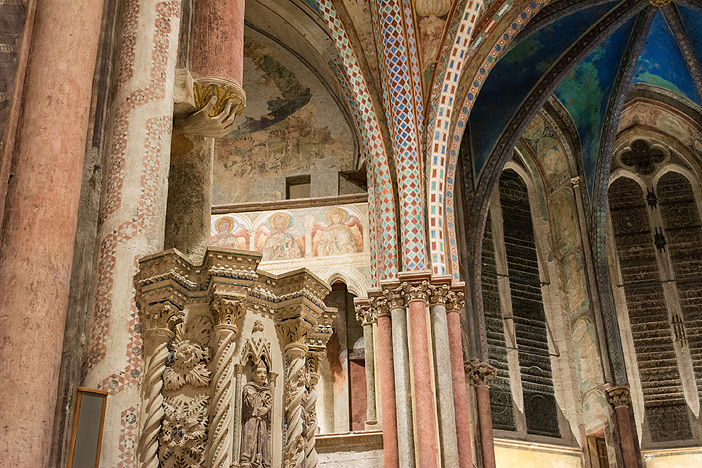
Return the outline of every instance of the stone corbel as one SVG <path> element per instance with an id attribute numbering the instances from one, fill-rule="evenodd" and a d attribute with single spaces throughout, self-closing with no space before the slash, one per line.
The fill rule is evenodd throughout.
<path id="1" fill-rule="evenodd" d="M 214 138 L 222 138 L 231 131 L 236 120 L 241 115 L 246 104 L 246 95 L 242 87 L 233 81 L 211 77 L 194 79 L 188 69 L 179 69 L 176 74 L 174 102 L 175 127 L 180 129 L 187 135 Z"/>
<path id="2" fill-rule="evenodd" d="M 496 371 L 494 367 L 487 363 L 474 360 L 474 361 L 465 361 L 465 369 L 471 380 L 471 382 L 475 387 L 486 386 L 490 386 L 496 377 Z"/>
<path id="3" fill-rule="evenodd" d="M 624 386 L 606 385 L 605 389 L 607 393 L 609 402 L 614 409 L 622 407 L 628 408 L 631 402 L 631 396 L 630 391 L 628 386 Z"/>

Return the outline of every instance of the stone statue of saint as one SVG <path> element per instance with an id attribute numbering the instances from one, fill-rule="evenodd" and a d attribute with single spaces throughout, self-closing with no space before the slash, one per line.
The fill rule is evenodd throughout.
<path id="1" fill-rule="evenodd" d="M 267 383 L 268 368 L 263 360 L 259 360 L 254 365 L 252 373 L 252 381 L 246 383 L 243 389 L 242 419 L 244 424 L 240 468 L 271 468 L 270 441 L 270 430 L 272 395 Z"/>

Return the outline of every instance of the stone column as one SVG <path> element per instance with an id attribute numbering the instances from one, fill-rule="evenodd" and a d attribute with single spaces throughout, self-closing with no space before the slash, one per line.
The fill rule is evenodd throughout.
<path id="1" fill-rule="evenodd" d="M 178 75 L 175 116 L 175 127 L 171 149 L 171 170 L 169 176 L 168 213 L 166 227 L 165 248 L 175 247 L 197 262 L 202 258 L 209 242 L 213 171 L 214 139 L 224 137 L 233 127 L 235 120 L 243 110 L 246 98 L 242 86 L 243 72 L 244 0 L 196 0 L 194 6 L 194 20 L 192 42 L 192 71 L 180 70 Z"/>
<path id="2" fill-rule="evenodd" d="M 158 468 L 159 464 L 158 450 L 162 421 L 164 415 L 162 390 L 163 386 L 163 375 L 166 369 L 166 364 L 169 354 L 168 345 L 174 339 L 176 325 L 183 322 L 184 313 L 175 306 L 168 302 L 162 302 L 152 305 L 142 304 L 142 321 L 144 328 L 144 354 L 146 362 L 143 368 L 144 374 L 141 390 L 141 397 L 142 405 L 140 415 L 141 428 L 138 445 L 137 466 L 147 468 Z"/>
<path id="3" fill-rule="evenodd" d="M 210 406 L 210 415 L 208 433 L 209 449 L 206 462 L 210 468 L 229 468 L 233 460 L 234 433 L 231 429 L 234 417 L 235 410 L 233 406 L 235 393 L 235 367 L 233 360 L 236 347 L 235 339 L 238 333 L 237 324 L 244 314 L 241 302 L 225 296 L 215 295 L 210 306 L 214 319 L 213 333 L 215 354 L 212 362 L 214 367 L 212 375 L 214 379 L 213 386 L 213 395 Z"/>
<path id="4" fill-rule="evenodd" d="M 386 285 L 383 292 L 387 301 L 391 316 L 392 331 L 393 363 L 397 427 L 398 461 L 400 467 L 412 468 L 416 466 L 415 457 L 412 404 L 412 393 L 410 379 L 409 348 L 407 330 L 407 316 L 403 297 L 402 288 L 396 285 Z"/>
<path id="5" fill-rule="evenodd" d="M 412 394 L 414 405 L 416 427 L 415 440 L 415 446 L 418 468 L 438 467 L 438 445 L 436 429 L 436 405 L 434 392 L 432 386 L 432 366 L 430 356 L 430 349 L 431 345 L 427 323 L 427 305 L 428 281 L 423 281 L 417 284 L 403 283 L 402 287 L 409 317 L 410 351 L 412 362 Z"/>
<path id="6" fill-rule="evenodd" d="M 286 339 L 284 349 L 285 365 L 286 371 L 283 398 L 284 404 L 285 436 L 283 454 L 283 468 L 299 468 L 305 465 L 305 436 L 303 416 L 307 374 L 306 361 L 308 347 L 304 342 L 305 336 L 311 328 L 310 323 L 300 318 L 296 318 L 277 323 Z"/>
<path id="7" fill-rule="evenodd" d="M 366 374 L 367 400 L 367 419 L 365 423 L 366 428 L 377 425 L 375 386 L 374 340 L 373 331 L 373 323 L 377 321 L 376 312 L 368 303 L 361 303 L 356 306 L 356 317 L 358 321 L 362 322 L 364 341 L 365 370 Z"/>
<path id="8" fill-rule="evenodd" d="M 459 468 L 473 468 L 472 447 L 470 432 L 470 421 L 465 380 L 465 371 L 463 361 L 463 352 L 460 315 L 460 311 L 463 307 L 463 292 L 457 292 L 451 291 L 447 298 L 447 321 L 450 353 L 452 385 L 459 461 Z"/>
<path id="9" fill-rule="evenodd" d="M 0 343 L 0 428 L 0 458 L 5 466 L 47 466 L 49 460 L 71 268 L 92 87 L 101 21 L 102 2 L 83 0 L 66 1 L 46 0 L 37 4 L 31 51 L 28 61 L 11 178 L 7 186 L 4 219 L 0 232 Z M 76 18 L 81 18 L 77 28 Z"/>
<path id="10" fill-rule="evenodd" d="M 388 468 L 399 468 L 398 447 L 398 434 L 396 410 L 396 401 L 393 359 L 393 341 L 391 317 L 387 299 L 383 297 L 371 297 L 370 302 L 375 311 L 377 317 L 379 370 L 380 394 L 382 415 L 384 466 Z"/>
<path id="11" fill-rule="evenodd" d="M 106 389 L 110 396 L 106 411 L 100 466 L 113 466 L 131 461 L 134 455 L 133 441 L 123 435 L 136 432 L 136 425 L 131 417 L 124 417 L 135 411 L 141 374 L 141 341 L 140 326 L 135 306 L 134 278 L 139 258 L 163 250 L 171 135 L 173 115 L 173 95 L 180 22 L 181 0 L 158 1 L 128 0 L 124 6 L 121 21 L 120 55 L 117 61 L 106 164 L 105 187 L 99 218 L 97 264 L 93 286 L 94 308 L 88 319 L 88 336 L 83 386 Z"/>
<path id="12" fill-rule="evenodd" d="M 451 362 L 451 354 L 449 342 L 447 319 L 446 303 L 450 288 L 447 283 L 439 286 L 430 285 L 429 292 L 430 316 L 432 331 L 433 354 L 438 408 L 437 408 L 439 427 L 439 438 L 441 445 L 441 461 L 443 467 L 458 467 L 459 463 L 453 395 L 453 388 Z"/>
<path id="13" fill-rule="evenodd" d="M 239 460 L 240 458 L 241 445 L 240 438 L 241 440 L 242 400 L 242 392 L 244 363 L 235 365 L 236 378 L 234 402 L 234 411 L 232 423 L 233 431 L 233 460 Z M 271 378 L 274 383 L 274 379 L 271 376 Z"/>
<path id="14" fill-rule="evenodd" d="M 494 450 L 494 441 L 490 403 L 489 386 L 495 377 L 495 369 L 487 363 L 477 361 L 472 363 L 466 363 L 466 371 L 470 373 L 471 381 L 476 390 L 476 399 L 477 403 L 480 440 L 482 451 L 483 468 L 496 468 L 496 462 Z"/>
<path id="15" fill-rule="evenodd" d="M 316 449 L 316 432 L 318 427 L 318 423 L 316 407 L 318 396 L 316 386 L 319 381 L 320 375 L 318 372 L 319 364 L 323 356 L 324 348 L 315 348 L 311 347 L 307 360 L 309 373 L 307 394 L 304 403 L 305 410 L 307 417 L 307 425 L 305 433 L 305 468 L 317 468 L 318 462 L 318 455 Z"/>
<path id="16" fill-rule="evenodd" d="M 631 427 L 630 410 L 631 397 L 629 388 L 626 386 L 607 386 L 606 390 L 608 394 L 609 401 L 614 410 L 616 418 L 623 461 L 624 461 L 624 468 L 638 468 L 638 463 L 634 440 L 634 434 Z"/>
<path id="17" fill-rule="evenodd" d="M 241 87 L 243 74 L 244 14 L 245 0 L 195 0 L 194 7 L 195 14 L 193 28 L 192 64 L 193 76 L 198 80 L 203 77 L 218 78 L 225 84 L 235 83 Z"/>

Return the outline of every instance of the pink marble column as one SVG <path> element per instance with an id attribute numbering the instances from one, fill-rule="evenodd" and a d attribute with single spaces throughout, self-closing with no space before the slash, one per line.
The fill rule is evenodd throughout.
<path id="1" fill-rule="evenodd" d="M 460 468 L 473 468 L 471 437 L 470 432 L 470 422 L 465 381 L 465 371 L 464 367 L 460 318 L 460 311 L 463 306 L 462 293 L 451 292 L 447 302 L 447 316 L 449 339 L 453 395 L 457 441 L 458 441 L 459 463 Z"/>
<path id="2" fill-rule="evenodd" d="M 102 2 L 83 0 L 64 1 L 46 0 L 37 5 L 32 47 L 28 62 L 16 144 L 15 165 L 7 190 L 5 217 L 0 234 L 0 393 L 0 458 L 4 467 L 48 467 L 73 250 L 93 77 L 101 22 Z"/>
<path id="3" fill-rule="evenodd" d="M 376 369 L 379 374 L 382 411 L 383 446 L 384 452 L 384 467 L 391 468 L 399 468 L 395 386 L 393 363 L 392 328 L 389 307 L 385 298 L 372 298 L 371 303 L 377 310 L 378 349 L 377 349 L 379 365 Z"/>
<path id="4" fill-rule="evenodd" d="M 494 450 L 494 439 L 490 404 L 489 385 L 495 376 L 495 370 L 489 364 L 478 362 L 474 363 L 467 363 L 466 370 L 470 372 L 471 381 L 476 390 L 476 396 L 480 442 L 482 450 L 482 459 L 484 468 L 496 468 L 496 462 Z"/>
<path id="5" fill-rule="evenodd" d="M 193 30 L 192 73 L 194 78 L 209 77 L 231 80 L 241 86 L 243 74 L 244 13 L 245 0 L 196 0 Z"/>
<path id="6" fill-rule="evenodd" d="M 140 430 L 137 409 L 140 401 L 139 384 L 143 380 L 141 327 L 135 301 L 134 277 L 140 258 L 163 250 L 174 103 L 174 89 L 180 21 L 181 0 L 126 0 L 122 10 L 120 44 L 110 112 L 110 135 L 106 158 L 105 187 L 99 217 L 97 262 L 93 286 L 94 306 L 89 314 L 83 386 L 105 389 L 109 393 L 100 458 L 100 467 L 131 466 L 135 457 L 136 437 Z"/>
<path id="7" fill-rule="evenodd" d="M 435 397 L 432 387 L 432 367 L 429 353 L 430 349 L 429 332 L 427 324 L 427 291 L 428 283 L 425 281 L 415 286 L 404 284 L 405 300 L 408 305 L 408 321 L 410 341 L 410 357 L 412 364 L 411 373 L 415 421 L 415 450 L 418 468 L 430 468 L 438 466 L 437 452 L 436 407 Z"/>
<path id="8" fill-rule="evenodd" d="M 608 393 L 610 403 L 614 409 L 618 429 L 620 446 L 625 468 L 638 468 L 638 463 L 634 440 L 635 435 L 632 429 L 631 424 L 629 405 L 631 400 L 629 388 L 622 386 L 611 386 L 606 389 Z"/>

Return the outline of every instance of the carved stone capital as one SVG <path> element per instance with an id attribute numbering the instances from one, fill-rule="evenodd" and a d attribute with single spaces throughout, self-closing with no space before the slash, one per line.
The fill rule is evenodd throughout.
<path id="1" fill-rule="evenodd" d="M 432 305 L 446 304 L 450 293 L 450 287 L 448 284 L 436 285 L 431 284 L 428 286 L 429 304 Z"/>
<path id="2" fill-rule="evenodd" d="M 404 281 L 401 285 L 402 290 L 404 295 L 405 301 L 408 304 L 412 302 L 422 302 L 426 303 L 429 295 L 429 282 L 425 280 L 420 283 L 416 284 L 412 284 Z"/>
<path id="3" fill-rule="evenodd" d="M 673 0 L 649 0 L 649 3 L 654 7 L 659 8 L 668 5 Z"/>
<path id="4" fill-rule="evenodd" d="M 368 302 L 364 302 L 355 305 L 356 315 L 356 319 L 361 322 L 363 326 L 370 325 L 377 321 L 377 313 L 375 308 Z"/>
<path id="5" fill-rule="evenodd" d="M 291 318 L 283 321 L 279 321 L 276 323 L 276 327 L 283 336 L 286 347 L 286 350 L 289 345 L 295 345 L 304 346 L 306 352 L 307 346 L 304 342 L 312 329 L 312 324 L 306 320 L 299 318 Z"/>
<path id="6" fill-rule="evenodd" d="M 464 306 L 465 305 L 464 294 L 462 291 L 450 291 L 447 297 L 446 305 L 447 313 L 459 313 Z"/>
<path id="7" fill-rule="evenodd" d="M 581 182 L 581 178 L 578 176 L 571 178 L 570 181 L 573 188 L 577 188 L 579 187 Z"/>
<path id="8" fill-rule="evenodd" d="M 478 361 L 465 361 L 465 371 L 470 376 L 471 382 L 474 386 L 489 386 L 494 380 L 496 376 L 496 371 L 494 367 L 487 363 Z"/>
<path id="9" fill-rule="evenodd" d="M 378 317 L 386 317 L 390 316 L 390 309 L 388 300 L 384 297 L 370 297 L 369 302 L 371 307 L 374 311 L 374 322 L 377 322 Z"/>
<path id="10" fill-rule="evenodd" d="M 212 299 L 210 305 L 214 320 L 214 325 L 231 325 L 236 326 L 244 314 L 244 307 L 240 299 L 221 295 L 215 295 Z"/>
<path id="11" fill-rule="evenodd" d="M 631 396 L 629 388 L 626 386 L 609 386 L 605 388 L 607 392 L 609 401 L 613 408 L 624 407 L 628 407 L 631 402 Z"/>
<path id="12" fill-rule="evenodd" d="M 383 294 L 387 302 L 390 311 L 396 309 L 405 307 L 405 303 L 402 286 L 399 287 L 387 288 L 383 288 Z"/>
<path id="13" fill-rule="evenodd" d="M 175 330 L 176 325 L 183 322 L 184 314 L 179 308 L 168 302 L 163 302 L 142 307 L 142 322 L 144 331 L 159 330 L 169 330 L 172 334 Z"/>

